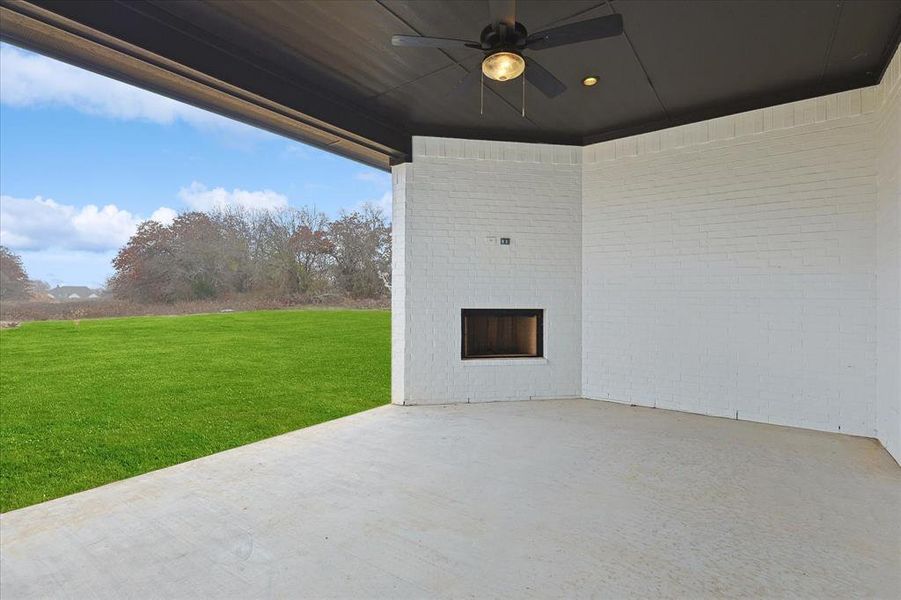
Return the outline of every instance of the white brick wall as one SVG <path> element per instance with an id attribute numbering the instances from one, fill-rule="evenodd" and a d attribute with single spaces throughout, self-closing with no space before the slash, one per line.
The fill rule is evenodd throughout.
<path id="1" fill-rule="evenodd" d="M 394 168 L 393 402 L 411 404 L 580 396 L 735 418 L 877 437 L 898 457 L 901 441 L 899 205 L 901 67 L 897 55 L 881 85 L 580 148 L 415 137 L 413 163 Z M 468 362 L 460 359 L 460 309 L 480 307 L 545 308 L 545 360 Z M 503 236 L 513 238 L 508 248 L 486 240 Z"/>
<path id="2" fill-rule="evenodd" d="M 408 197 L 412 197 L 412 190 L 407 191 L 407 177 L 411 176 L 413 167 L 409 163 L 392 167 L 393 200 L 392 213 L 392 291 L 391 297 L 392 319 L 391 323 L 392 337 L 392 374 L 391 395 L 393 400 L 402 403 L 405 393 L 405 382 L 408 374 L 405 359 L 406 351 L 405 332 L 408 319 L 406 308 L 406 265 L 408 261 L 406 237 L 406 208 L 408 204 Z"/>
<path id="3" fill-rule="evenodd" d="M 878 438 L 901 464 L 901 350 L 901 266 L 901 54 L 896 54 L 877 90 L 877 99 L 881 104 L 877 123 L 878 139 L 877 252 L 877 369 L 876 424 Z"/>
<path id="4" fill-rule="evenodd" d="M 581 148 L 415 137 L 413 163 L 394 170 L 396 188 L 394 209 L 395 229 L 395 254 L 403 253 L 405 265 L 395 264 L 393 297 L 404 296 L 394 302 L 394 377 L 393 402 L 406 404 L 508 400 L 536 397 L 576 397 L 580 395 L 581 243 Z M 462 361 L 460 356 L 461 308 L 544 308 L 545 359 Z M 511 246 L 500 246 L 496 237 L 511 237 Z M 406 308 L 403 315 L 398 314 L 401 304 Z"/>
<path id="5" fill-rule="evenodd" d="M 586 147 L 583 171 L 583 393 L 588 397 L 729 417 L 871 436 L 876 436 L 877 325 L 876 308 L 877 124 L 882 114 L 878 89 L 867 88 Z"/>

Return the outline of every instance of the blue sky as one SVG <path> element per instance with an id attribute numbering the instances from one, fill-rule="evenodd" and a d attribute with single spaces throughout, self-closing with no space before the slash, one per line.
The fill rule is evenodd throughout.
<path id="1" fill-rule="evenodd" d="M 332 216 L 370 202 L 390 211 L 390 175 L 334 155 L 7 44 L 0 44 L 0 242 L 21 255 L 30 276 L 50 283 L 100 286 L 113 271 L 109 262 L 140 221 L 151 217 L 166 223 L 178 212 L 222 206 L 265 208 L 312 206 Z"/>

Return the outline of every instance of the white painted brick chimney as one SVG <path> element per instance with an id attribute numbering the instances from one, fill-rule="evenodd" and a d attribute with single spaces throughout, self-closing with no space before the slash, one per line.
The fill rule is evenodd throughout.
<path id="1" fill-rule="evenodd" d="M 901 281 L 899 204 L 901 200 L 901 58 L 896 55 L 880 85 L 589 146 L 575 147 L 415 137 L 412 163 L 394 167 L 393 402 L 402 404 L 468 402 L 578 396 L 720 416 L 878 437 L 896 458 L 901 457 Z M 546 358 L 462 361 L 460 354 L 462 308 L 544 308 Z M 498 245 L 500 236 L 512 239 L 509 246 Z"/>
<path id="2" fill-rule="evenodd" d="M 581 396 L 581 148 L 572 147 L 428 138 L 415 138 L 412 163 L 393 168 L 394 185 L 393 360 L 393 402 L 407 404 L 489 401 L 555 397 Z M 461 312 L 463 308 L 544 308 L 545 359 L 462 360 L 460 354 Z M 510 245 L 500 246 L 499 237 L 510 237 Z"/>

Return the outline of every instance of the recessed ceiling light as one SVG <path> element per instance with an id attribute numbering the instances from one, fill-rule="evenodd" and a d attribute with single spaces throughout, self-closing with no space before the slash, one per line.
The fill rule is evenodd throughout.
<path id="1" fill-rule="evenodd" d="M 587 76 L 582 79 L 582 84 L 587 87 L 591 87 L 595 85 L 599 82 L 599 78 L 596 76 Z"/>

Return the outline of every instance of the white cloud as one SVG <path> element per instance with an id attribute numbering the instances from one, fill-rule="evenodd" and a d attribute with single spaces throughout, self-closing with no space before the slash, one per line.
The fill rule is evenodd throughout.
<path id="1" fill-rule="evenodd" d="M 102 206 L 91 204 L 80 206 L 60 203 L 40 196 L 32 198 L 18 198 L 0 194 L 0 243 L 17 251 L 68 250 L 72 251 L 103 252 L 117 249 L 123 246 L 147 217 L 120 208 L 113 204 Z M 252 210 L 269 210 L 288 207 L 288 197 L 271 190 L 250 191 L 241 189 L 229 191 L 221 187 L 208 188 L 202 183 L 195 182 L 179 191 L 178 196 L 188 209 L 205 211 L 227 208 L 240 208 Z M 169 226 L 179 214 L 175 209 L 161 205 L 148 218 Z"/>
<path id="2" fill-rule="evenodd" d="M 366 171 L 358 172 L 354 178 L 358 180 L 387 186 L 391 184 L 391 178 L 390 174 L 373 170 L 368 170 Z"/>
<path id="3" fill-rule="evenodd" d="M 178 215 L 177 211 L 167 207 L 160 207 L 151 214 L 150 219 L 159 223 L 165 226 L 171 225 L 174 220 Z"/>
<path id="4" fill-rule="evenodd" d="M 392 211 L 392 191 L 387 191 L 379 199 L 370 199 L 359 202 L 351 209 L 351 212 L 361 210 L 364 206 L 369 205 L 380 209 L 390 222 Z"/>
<path id="5" fill-rule="evenodd" d="M 293 142 L 286 145 L 282 154 L 282 158 L 291 158 L 305 160 L 312 158 L 314 156 L 312 148 L 296 142 Z"/>
<path id="6" fill-rule="evenodd" d="M 382 209 L 385 214 L 390 217 L 392 213 L 392 203 L 393 197 L 392 192 L 388 191 L 383 194 L 379 200 L 374 203 L 377 207 Z"/>
<path id="7" fill-rule="evenodd" d="M 0 103 L 15 107 L 42 107 L 51 106 L 71 108 L 83 113 L 121 120 L 140 120 L 163 124 L 171 124 L 179 120 L 202 129 L 226 130 L 244 134 L 258 131 L 252 127 L 122 82 L 37 54 L 3 43 L 0 47 Z"/>
<path id="8" fill-rule="evenodd" d="M 221 187 L 209 189 L 203 184 L 195 181 L 188 186 L 180 190 L 178 196 L 190 209 L 203 211 L 232 208 L 241 208 L 251 210 L 274 210 L 288 207 L 288 199 L 284 195 L 268 189 L 255 191 L 236 189 L 229 191 Z"/>
<path id="9" fill-rule="evenodd" d="M 143 219 L 137 215 L 111 204 L 101 207 L 91 204 L 80 207 L 63 204 L 39 196 L 31 199 L 25 199 L 2 195 L 0 199 L 0 243 L 16 250 L 44 250 L 49 248 L 71 250 L 101 252 L 118 248 L 126 242 Z M 153 220 L 174 217 L 173 209 L 163 207 L 154 212 Z"/>
<path id="10" fill-rule="evenodd" d="M 354 206 L 353 210 L 358 210 L 365 205 L 371 205 L 381 209 L 390 220 L 392 211 L 391 174 L 373 170 L 360 171 L 354 175 L 355 179 L 374 184 L 378 187 L 387 190 L 377 199 L 368 199 L 360 202 Z"/>

